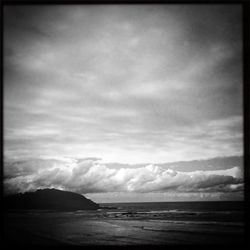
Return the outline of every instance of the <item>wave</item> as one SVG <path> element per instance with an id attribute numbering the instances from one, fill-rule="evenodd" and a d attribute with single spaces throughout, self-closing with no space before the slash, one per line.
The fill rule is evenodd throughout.
<path id="1" fill-rule="evenodd" d="M 183 210 L 179 210 L 173 209 L 175 210 L 154 210 L 146 212 L 143 213 L 154 214 L 169 214 L 167 213 L 181 214 L 198 215 L 205 214 L 203 215 L 214 214 L 212 215 L 219 214 L 232 214 L 236 212 L 234 211 L 199 211 Z"/>
<path id="2" fill-rule="evenodd" d="M 189 224 L 206 225 L 213 225 L 230 226 L 235 226 L 242 227 L 243 225 L 243 223 L 239 222 L 228 222 L 212 221 L 185 221 L 169 220 L 156 220 L 152 219 L 148 221 L 164 223 L 181 224 Z"/>
<path id="3" fill-rule="evenodd" d="M 198 211 L 178 210 L 174 209 L 172 210 L 160 210 L 142 211 L 125 210 L 121 211 L 108 211 L 105 213 L 110 214 L 178 214 L 195 215 L 216 215 L 216 214 L 220 215 L 225 214 L 229 215 L 235 213 L 234 211 Z M 239 213 L 238 211 L 237 213 Z"/>

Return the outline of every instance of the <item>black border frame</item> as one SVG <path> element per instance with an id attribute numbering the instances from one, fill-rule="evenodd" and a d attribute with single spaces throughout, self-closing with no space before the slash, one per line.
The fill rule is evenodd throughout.
<path id="1" fill-rule="evenodd" d="M 196 4 L 200 5 L 205 4 L 232 4 L 241 5 L 243 13 L 242 17 L 243 37 L 243 95 L 243 130 L 244 134 L 243 147 L 244 153 L 243 157 L 244 161 L 244 182 L 245 186 L 244 191 L 244 206 L 245 212 L 244 216 L 245 220 L 245 242 L 241 245 L 234 245 L 234 247 L 245 249 L 250 248 L 250 168 L 250 151 L 249 147 L 250 135 L 250 109 L 249 100 L 250 96 L 249 79 L 250 63 L 249 65 L 250 29 L 250 0 L 175 0 L 129 0 L 3 0 L 0 1 L 1 7 L 1 17 L 0 21 L 1 33 L 1 67 L 0 104 L 0 111 L 1 131 L 0 133 L 1 137 L 1 162 L 0 177 L 1 181 L 0 190 L 0 201 L 3 201 L 3 161 L 4 157 L 3 152 L 4 145 L 3 136 L 4 111 L 3 98 L 4 94 L 3 85 L 4 72 L 3 67 L 3 58 L 4 54 L 3 45 L 3 31 L 4 23 L 3 12 L 4 6 L 19 5 L 85 5 L 92 4 L 90 5 L 107 4 L 132 4 Z M 99 246 L 81 246 L 81 248 L 90 249 L 115 249 L 119 248 L 126 249 L 163 249 L 172 247 L 176 248 L 180 247 L 184 249 L 188 246 L 184 245 L 144 246 Z M 218 247 L 224 249 L 222 248 L 228 249 L 229 245 L 209 245 L 204 244 L 200 245 L 187 245 L 192 248 L 202 248 L 206 247 L 209 249 Z M 4 234 L 3 227 L 1 227 L 0 241 L 2 246 L 5 247 L 4 242 Z M 4 216 L 1 217 L 1 226 L 4 222 Z M 1 210 L 3 215 L 3 205 Z"/>

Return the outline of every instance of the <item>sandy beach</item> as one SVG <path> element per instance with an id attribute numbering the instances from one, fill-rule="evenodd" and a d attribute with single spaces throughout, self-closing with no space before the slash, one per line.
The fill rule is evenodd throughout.
<path id="1" fill-rule="evenodd" d="M 193 244 L 239 244 L 243 242 L 243 229 L 242 225 L 232 224 L 202 224 L 198 222 L 194 223 L 188 223 L 185 221 L 173 221 L 139 217 L 114 216 L 110 216 L 105 212 L 90 212 L 83 212 L 29 212 L 21 213 L 13 212 L 5 214 L 5 223 L 4 234 L 6 245 L 88 245 L 160 245 Z"/>

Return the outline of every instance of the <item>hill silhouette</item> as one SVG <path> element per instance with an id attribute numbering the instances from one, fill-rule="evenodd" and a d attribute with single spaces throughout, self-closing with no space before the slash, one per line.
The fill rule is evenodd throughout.
<path id="1" fill-rule="evenodd" d="M 23 193 L 7 196 L 4 199 L 4 205 L 5 209 L 28 209 L 49 210 L 95 210 L 99 208 L 99 205 L 79 194 L 71 192 L 54 189 L 40 189 L 33 192 L 29 192 Z"/>

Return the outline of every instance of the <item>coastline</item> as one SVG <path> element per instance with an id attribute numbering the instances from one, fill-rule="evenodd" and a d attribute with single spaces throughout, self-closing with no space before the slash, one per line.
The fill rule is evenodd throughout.
<path id="1" fill-rule="evenodd" d="M 102 216 L 107 212 L 98 211 L 59 212 L 61 213 L 36 211 L 22 212 L 5 212 L 5 230 L 4 235 L 5 241 L 10 245 L 74 245 L 86 245 L 90 246 L 99 245 L 155 245 L 209 244 L 240 244 L 244 242 L 243 225 L 234 226 L 219 224 L 184 223 L 183 221 L 172 221 L 148 218 L 126 217 L 108 217 Z"/>

